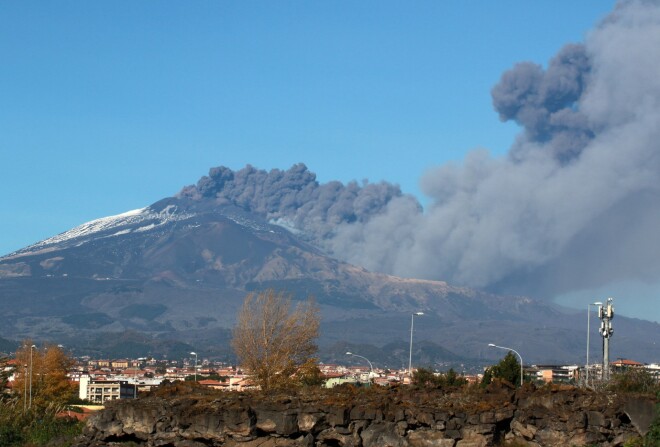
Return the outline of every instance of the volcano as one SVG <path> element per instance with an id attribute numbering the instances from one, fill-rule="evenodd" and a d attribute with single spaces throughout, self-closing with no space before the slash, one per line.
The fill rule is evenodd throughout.
<path id="1" fill-rule="evenodd" d="M 397 277 L 369 271 L 334 258 L 310 237 L 246 202 L 219 193 L 223 185 L 216 185 L 210 194 L 194 194 L 202 189 L 195 186 L 141 209 L 95 220 L 0 258 L 0 336 L 16 340 L 28 338 L 61 341 L 75 349 L 91 349 L 103 339 L 126 345 L 123 333 L 133 333 L 165 345 L 175 343 L 211 354 L 225 352 L 238 309 L 246 294 L 271 288 L 291 295 L 294 301 L 312 296 L 320 306 L 322 317 L 320 345 L 328 360 L 343 354 L 338 346 L 358 346 L 394 364 L 405 361 L 412 313 L 422 311 L 425 316 L 415 319 L 416 358 L 428 363 L 484 361 L 501 356 L 486 345 L 491 342 L 516 348 L 531 362 L 585 363 L 585 316 L 529 297 L 498 295 L 436 281 Z M 650 361 L 660 337 L 659 324 L 620 317 L 614 323 L 618 332 L 612 342 L 612 355 Z M 198 182 L 207 185 L 209 176 Z M 219 168 L 225 177 L 228 169 Z"/>

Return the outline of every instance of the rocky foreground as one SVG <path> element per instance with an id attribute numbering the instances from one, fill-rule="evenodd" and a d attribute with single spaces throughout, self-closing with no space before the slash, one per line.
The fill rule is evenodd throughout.
<path id="1" fill-rule="evenodd" d="M 540 387 L 527 386 L 519 390 L 501 385 L 482 390 L 448 392 L 436 390 L 406 388 L 363 388 L 345 387 L 324 391 L 293 392 L 268 395 L 261 393 L 228 393 L 210 390 L 188 384 L 179 383 L 163 387 L 140 399 L 115 401 L 88 420 L 83 436 L 77 440 L 76 447 L 122 446 L 199 447 L 218 446 L 243 447 L 478 447 L 498 445 L 561 446 L 622 446 L 628 439 L 645 435 L 653 419 L 655 402 L 651 398 L 632 395 L 610 395 L 564 386 Z"/>

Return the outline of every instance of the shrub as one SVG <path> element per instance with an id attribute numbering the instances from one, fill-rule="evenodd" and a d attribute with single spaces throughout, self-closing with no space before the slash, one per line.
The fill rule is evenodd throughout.
<path id="1" fill-rule="evenodd" d="M 60 418 L 56 416 L 61 407 L 53 405 L 43 408 L 36 408 L 24 410 L 22 403 L 17 398 L 0 399 L 0 447 L 17 447 L 26 445 L 37 446 L 43 446 L 56 441 L 56 445 L 61 446 L 70 445 L 74 437 L 82 433 L 82 423 L 74 419 L 66 418 Z"/>
<path id="2" fill-rule="evenodd" d="M 438 388 L 446 388 L 463 386 L 467 383 L 466 379 L 455 372 L 453 368 L 445 373 L 436 374 L 431 368 L 418 368 L 413 374 L 412 381 L 415 386 L 425 388 L 431 387 Z"/>
<path id="3" fill-rule="evenodd" d="M 660 385 L 649 371 L 643 368 L 629 368 L 613 375 L 607 387 L 610 391 L 652 394 L 660 392 Z"/>

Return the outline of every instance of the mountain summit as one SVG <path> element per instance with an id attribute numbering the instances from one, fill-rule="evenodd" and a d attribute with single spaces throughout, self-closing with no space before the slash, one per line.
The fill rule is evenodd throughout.
<path id="1" fill-rule="evenodd" d="M 414 323 L 420 350 L 428 343 L 436 346 L 435 353 L 418 353 L 427 363 L 461 359 L 497 358 L 500 354 L 486 348 L 489 341 L 517 348 L 531 361 L 560 361 L 577 363 L 584 362 L 584 316 L 565 312 L 543 302 L 524 297 L 499 296 L 438 281 L 401 278 L 369 271 L 333 258 L 323 241 L 338 223 L 368 218 L 380 211 L 382 204 L 395 200 L 414 202 L 390 184 L 319 184 L 303 164 L 286 171 L 259 171 L 249 167 L 235 173 L 226 168 L 213 168 L 208 176 L 174 196 L 140 209 L 90 222 L 0 258 L 0 336 L 18 339 L 29 337 L 64 340 L 78 347 L 99 334 L 139 331 L 157 339 L 174 339 L 215 352 L 226 346 L 227 337 L 245 293 L 270 288 L 286 291 L 298 300 L 313 295 L 321 307 L 323 320 L 321 346 L 330 349 L 336 342 L 404 350 L 413 311 L 426 313 Z M 618 319 L 621 335 L 613 340 L 615 354 L 646 360 L 659 336 L 658 324 Z"/>

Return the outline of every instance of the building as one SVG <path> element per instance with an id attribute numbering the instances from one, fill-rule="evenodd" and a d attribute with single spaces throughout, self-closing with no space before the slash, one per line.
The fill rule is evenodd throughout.
<path id="1" fill-rule="evenodd" d="M 632 360 L 619 358 L 616 361 L 610 362 L 611 367 L 612 367 L 616 370 L 624 370 L 628 368 L 639 368 L 644 367 L 644 364 Z"/>
<path id="2" fill-rule="evenodd" d="M 122 399 L 129 399 L 137 397 L 137 385 L 131 384 L 124 380 L 101 380 L 91 379 L 89 375 L 84 375 L 80 378 L 79 389 L 79 397 L 92 402 L 102 404 L 109 400 Z"/>
<path id="3" fill-rule="evenodd" d="M 198 383 L 201 385 L 214 389 L 224 390 L 229 388 L 228 387 L 230 386 L 229 382 L 223 382 L 216 380 L 207 379 L 205 380 L 200 380 Z"/>
<path id="4" fill-rule="evenodd" d="M 537 379 L 548 383 L 552 382 L 554 383 L 559 382 L 568 383 L 577 381 L 578 377 L 579 367 L 576 365 L 534 365 L 530 368 L 526 368 L 526 373 L 531 375 Z"/>
<path id="5" fill-rule="evenodd" d="M 114 360 L 110 362 L 110 366 L 115 369 L 123 369 L 128 368 L 129 364 L 129 361 L 125 359 L 121 359 L 117 360 Z"/>

